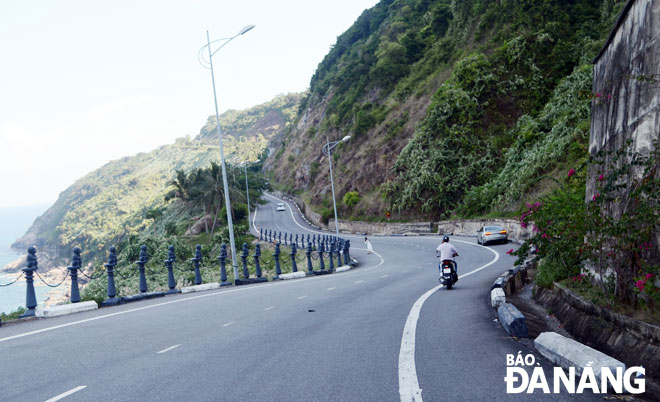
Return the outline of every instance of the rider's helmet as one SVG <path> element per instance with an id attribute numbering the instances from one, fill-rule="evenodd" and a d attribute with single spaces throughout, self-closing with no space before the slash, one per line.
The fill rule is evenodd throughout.
<path id="1" fill-rule="evenodd" d="M 444 235 L 443 240 L 441 241 L 445 242 L 449 242 L 449 237 L 448 235 Z"/>

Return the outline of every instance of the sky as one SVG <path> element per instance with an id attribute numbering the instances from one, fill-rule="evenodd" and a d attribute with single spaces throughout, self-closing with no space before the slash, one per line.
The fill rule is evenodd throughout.
<path id="1" fill-rule="evenodd" d="M 80 177 L 112 160 L 157 148 L 187 135 L 194 137 L 214 110 L 210 70 L 201 66 L 197 58 L 198 51 L 205 45 L 207 29 L 212 40 L 235 36 L 245 25 L 254 24 L 255 28 L 235 39 L 213 56 L 220 113 L 228 109 L 244 109 L 270 100 L 279 94 L 305 91 L 317 66 L 341 33 L 348 29 L 364 10 L 375 5 L 378 0 L 263 0 L 215 1 L 197 0 L 179 1 L 115 0 L 111 1 L 67 0 L 1 0 L 0 5 L 0 190 L 0 207 L 54 203 L 60 193 Z"/>

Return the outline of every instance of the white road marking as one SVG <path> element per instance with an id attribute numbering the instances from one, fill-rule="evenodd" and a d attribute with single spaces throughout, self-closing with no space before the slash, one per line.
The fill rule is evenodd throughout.
<path id="1" fill-rule="evenodd" d="M 335 287 L 330 287 L 332 288 L 328 288 L 327 291 L 335 290 L 337 288 Z"/>
<path id="2" fill-rule="evenodd" d="M 85 323 L 121 315 L 149 309 L 202 298 L 219 296 L 237 292 L 254 291 L 258 289 L 264 289 L 273 286 L 299 285 L 305 281 L 284 281 L 286 282 L 270 283 L 258 286 L 233 289 L 197 295 L 149 305 L 106 314 L 53 326 L 1 338 L 0 342 L 3 342 L 24 337 L 38 334 Z M 380 262 L 372 267 L 360 268 L 359 273 L 364 271 L 376 268 L 384 264 L 385 260 L 378 252 L 372 253 L 380 258 Z M 315 279 L 318 280 L 328 280 L 333 278 L 333 275 L 326 275 Z M 360 248 L 352 247 L 351 250 L 361 250 L 366 251 L 366 248 Z M 341 274 L 349 275 L 354 272 L 359 272 L 352 270 Z M 320 233 L 325 233 L 311 230 L 305 229 L 311 232 Z M 268 195 L 266 196 L 279 200 L 278 198 Z M 331 288 L 327 290 L 332 290 L 336 288 Z"/>
<path id="3" fill-rule="evenodd" d="M 381 278 L 385 278 L 389 276 L 387 273 L 386 275 L 382 275 Z"/>
<path id="4" fill-rule="evenodd" d="M 234 324 L 233 320 L 232 322 L 229 322 L 221 326 L 226 327 L 233 325 Z"/>
<path id="5" fill-rule="evenodd" d="M 415 348 L 416 326 L 422 306 L 429 297 L 444 285 L 438 285 L 424 293 L 416 302 L 411 309 L 407 318 L 402 337 L 399 358 L 399 392 L 401 402 L 422 402 L 423 400 L 421 395 L 422 391 L 419 386 L 415 363 Z M 474 270 L 459 276 L 460 279 L 480 271 L 495 263 L 499 258 L 499 253 L 492 249 L 483 247 L 495 254 L 495 258 L 488 263 Z M 458 240 L 454 241 L 470 244 L 476 246 L 472 243 Z"/>
<path id="6" fill-rule="evenodd" d="M 302 296 L 296 298 L 298 299 L 303 299 L 307 297 L 307 295 Z"/>
<path id="7" fill-rule="evenodd" d="M 182 345 L 180 344 L 178 344 L 170 347 L 157 352 L 157 354 L 160 354 L 165 353 L 178 347 Z"/>
<path id="8" fill-rule="evenodd" d="M 266 308 L 265 307 L 264 311 L 267 311 L 272 309 L 276 307 L 275 306 L 271 306 Z"/>
<path id="9" fill-rule="evenodd" d="M 363 280 L 358 280 L 360 281 L 353 282 L 356 284 L 364 282 Z"/>
<path id="10" fill-rule="evenodd" d="M 55 402 L 60 400 L 70 395 L 83 389 L 87 387 L 88 386 L 79 386 L 77 387 L 72 389 L 56 396 L 44 402 Z"/>

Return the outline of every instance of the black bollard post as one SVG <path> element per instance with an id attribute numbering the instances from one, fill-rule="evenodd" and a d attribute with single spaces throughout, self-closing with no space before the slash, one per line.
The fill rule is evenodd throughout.
<path id="1" fill-rule="evenodd" d="M 311 242 L 308 242 L 308 244 L 306 252 L 307 258 L 308 272 L 311 273 L 313 272 L 312 260 L 311 259 L 312 250 L 312 246 Z"/>
<path id="2" fill-rule="evenodd" d="M 297 243 L 296 245 L 297 242 L 292 245 L 290 254 L 292 262 L 292 272 L 298 272 L 296 261 Z"/>
<path id="3" fill-rule="evenodd" d="M 80 248 L 76 247 L 73 249 L 73 253 L 71 266 L 66 267 L 68 268 L 71 280 L 70 303 L 76 303 L 80 302 L 80 296 L 78 284 L 78 269 L 80 269 L 82 264 L 81 263 Z"/>
<path id="4" fill-rule="evenodd" d="M 169 290 L 165 294 L 173 294 L 181 292 L 176 289 L 176 282 L 174 276 L 173 268 L 173 264 L 176 262 L 176 258 L 175 249 L 174 245 L 169 245 L 168 250 L 168 259 L 164 261 L 166 267 L 168 271 L 168 286 Z"/>
<path id="5" fill-rule="evenodd" d="M 281 271 L 280 263 L 279 259 L 280 255 L 280 243 L 275 244 L 275 250 L 273 254 L 273 256 L 275 263 L 275 271 L 276 275 L 275 275 L 274 279 L 278 279 L 282 272 Z"/>
<path id="6" fill-rule="evenodd" d="M 148 261 L 148 256 L 147 249 L 146 245 L 141 245 L 140 250 L 139 259 L 137 262 L 139 273 L 139 291 L 142 293 L 146 293 L 148 289 L 147 284 L 145 272 L 145 266 Z"/>
<path id="7" fill-rule="evenodd" d="M 105 264 L 107 276 L 107 294 L 108 298 L 102 302 L 102 306 L 107 306 L 116 304 L 120 301 L 116 298 L 116 290 L 114 274 L 114 268 L 117 264 L 116 250 L 115 246 L 111 246 L 109 250 L 109 254 L 107 259 L 107 263 Z"/>
<path id="8" fill-rule="evenodd" d="M 298 243 L 298 234 L 296 234 L 295 237 L 295 244 L 297 247 Z"/>
<path id="9" fill-rule="evenodd" d="M 260 241 L 263 241 L 263 228 L 260 228 L 260 238 L 259 236 Z"/>
<path id="10" fill-rule="evenodd" d="M 38 265 L 35 246 L 32 246 L 27 249 L 28 254 L 27 259 L 27 267 L 22 269 L 25 275 L 26 281 L 26 306 L 27 310 L 19 318 L 27 317 L 35 316 L 35 309 L 37 305 L 36 297 L 34 287 L 33 278 L 34 272 L 38 269 Z"/>
<path id="11" fill-rule="evenodd" d="M 350 261 L 349 254 L 350 244 L 350 240 L 346 240 L 345 244 L 344 245 L 344 261 L 345 265 L 349 265 Z"/>
<path id="12" fill-rule="evenodd" d="M 242 252 L 241 256 L 243 267 L 243 278 L 248 280 L 249 276 L 249 272 L 247 264 L 247 258 L 249 254 L 248 246 L 247 243 L 243 243 Z"/>
<path id="13" fill-rule="evenodd" d="M 336 251 L 337 263 L 337 267 L 343 266 L 342 265 L 341 250 L 342 250 L 340 241 L 337 241 L 336 244 Z"/>
<path id="14" fill-rule="evenodd" d="M 323 257 L 323 254 L 325 250 L 324 245 L 323 243 L 319 243 L 319 253 L 320 267 L 321 271 L 324 271 L 325 269 L 325 265 Z"/>
<path id="15" fill-rule="evenodd" d="M 222 244 L 221 247 L 220 254 L 218 258 L 220 265 L 220 272 L 221 286 L 228 286 L 232 284 L 227 281 L 226 263 L 227 253 L 226 247 L 226 244 Z"/>
<path id="16" fill-rule="evenodd" d="M 195 285 L 199 285 L 202 284 L 202 279 L 200 269 L 200 263 L 202 259 L 201 247 L 200 243 L 195 246 L 195 253 L 194 257 L 189 261 L 192 261 L 194 266 L 195 284 Z"/>
<path id="17" fill-rule="evenodd" d="M 287 242 L 287 239 L 288 233 L 285 232 L 284 239 L 284 243 L 286 246 Z"/>
<path id="18" fill-rule="evenodd" d="M 335 248 L 334 247 L 334 243 L 331 242 L 328 250 L 329 268 L 329 269 L 332 273 L 334 270 L 334 260 L 333 260 Z"/>
<path id="19" fill-rule="evenodd" d="M 282 238 L 282 234 L 280 231 L 278 237 L 278 242 L 281 243 Z"/>
<path id="20" fill-rule="evenodd" d="M 254 260 L 255 262 L 255 273 L 258 279 L 262 277 L 262 270 L 260 266 L 260 261 L 259 261 L 261 254 L 260 245 L 256 243 L 255 248 Z"/>

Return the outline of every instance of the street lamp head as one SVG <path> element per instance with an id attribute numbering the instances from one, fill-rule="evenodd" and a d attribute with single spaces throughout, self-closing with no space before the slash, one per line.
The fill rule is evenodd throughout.
<path id="1" fill-rule="evenodd" d="M 244 27 L 239 31 L 239 35 L 242 35 L 246 33 L 255 27 L 255 25 L 251 24 L 248 25 Z"/>
<path id="2" fill-rule="evenodd" d="M 343 137 L 341 141 L 342 142 L 348 141 L 351 137 L 352 136 L 348 135 L 344 137 Z"/>

